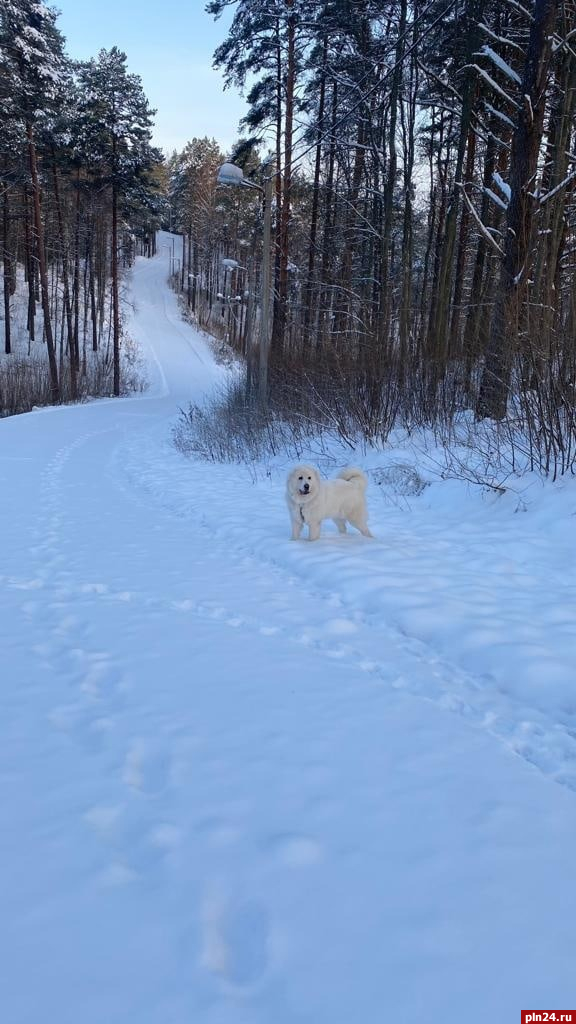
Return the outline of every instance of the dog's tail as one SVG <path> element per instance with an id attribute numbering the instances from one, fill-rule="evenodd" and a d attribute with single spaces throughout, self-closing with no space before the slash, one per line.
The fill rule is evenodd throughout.
<path id="1" fill-rule="evenodd" d="M 367 489 L 368 479 L 365 473 L 357 467 L 346 467 L 338 474 L 338 478 L 357 484 L 363 490 Z"/>

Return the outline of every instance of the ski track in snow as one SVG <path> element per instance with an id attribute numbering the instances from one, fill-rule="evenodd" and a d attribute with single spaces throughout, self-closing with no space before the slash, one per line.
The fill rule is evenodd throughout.
<path id="1" fill-rule="evenodd" d="M 339 547 L 328 538 L 315 549 L 286 542 L 287 515 L 242 527 L 251 507 L 249 482 L 238 471 L 186 463 L 167 444 L 170 422 L 185 399 L 181 348 L 171 360 L 160 350 L 164 332 L 183 345 L 205 391 L 220 373 L 200 339 L 178 320 L 174 297 L 166 290 L 160 260 L 139 261 L 133 282 L 139 302 L 132 329 L 148 348 L 154 383 L 147 396 L 23 418 L 23 444 L 34 421 L 45 427 L 46 461 L 33 496 L 24 558 L 15 543 L 21 536 L 13 517 L 0 589 L 10 623 L 17 677 L 7 699 L 7 746 L 0 770 L 2 793 L 19 792 L 14 818 L 25 837 L 21 882 L 10 895 L 11 961 L 39 963 L 36 989 L 13 982 L 10 1024 L 35 1024 L 39 1017 L 71 1024 L 82 1006 L 85 1024 L 182 1024 L 196 1018 L 210 1024 L 376 1023 L 388 1009 L 406 1024 L 420 1022 L 425 1003 L 435 1019 L 457 1024 L 464 1004 L 473 1024 L 492 1012 L 567 995 L 571 976 L 569 927 L 575 899 L 541 890 L 532 909 L 546 935 L 543 950 L 527 939 L 505 977 L 494 979 L 503 953 L 530 929 L 527 897 L 538 869 L 547 880 L 567 872 L 571 792 L 551 806 L 548 778 L 576 790 L 576 734 L 535 707 L 526 707 L 370 611 L 355 597 L 354 574 L 387 545 L 349 538 Z M 532 807 L 542 829 L 533 850 L 525 851 Z M 60 927 L 67 962 L 62 966 L 49 938 Z M 481 919 L 487 893 L 495 908 L 492 931 Z M 391 889 L 376 890 L 383 862 L 391 874 Z M 461 930 L 461 915 L 479 924 L 473 939 Z M 68 966 L 75 974 L 75 991 L 62 997 Z M 501 771 L 510 773 L 510 798 L 499 793 Z M 515 842 L 528 860 L 516 879 Z M 491 845 L 503 851 L 504 870 L 493 867 Z M 384 925 L 387 937 L 378 956 L 372 946 Z M 477 955 L 482 961 L 485 983 L 472 972 Z M 29 734 L 35 740 L 22 760 L 22 743 Z M 36 807 L 39 779 L 44 779 L 42 807 Z M 382 779 L 386 779 L 391 803 L 382 802 Z M 541 832 L 559 837 L 550 849 Z M 226 473 L 238 491 L 225 490 Z M 537 977 L 544 956 L 547 976 Z"/>

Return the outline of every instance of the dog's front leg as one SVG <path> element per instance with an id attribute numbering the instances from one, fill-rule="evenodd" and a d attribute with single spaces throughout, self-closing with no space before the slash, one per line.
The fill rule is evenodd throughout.
<path id="1" fill-rule="evenodd" d="M 309 535 L 308 540 L 312 541 L 318 540 L 320 537 L 320 521 L 316 522 L 309 522 Z"/>
<path id="2" fill-rule="evenodd" d="M 301 534 L 304 523 L 300 516 L 296 517 L 292 516 L 291 521 L 292 526 L 291 539 L 295 541 L 300 539 Z"/>

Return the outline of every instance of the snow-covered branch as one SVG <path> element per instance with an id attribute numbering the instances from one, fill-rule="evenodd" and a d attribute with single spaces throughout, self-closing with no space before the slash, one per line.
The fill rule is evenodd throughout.
<path id="1" fill-rule="evenodd" d="M 468 66 L 475 69 L 478 73 L 494 91 L 504 99 L 508 103 L 516 109 L 519 110 L 520 106 L 486 71 L 477 64 L 473 64 Z"/>
<path id="2" fill-rule="evenodd" d="M 482 191 L 498 206 L 505 211 L 507 208 L 507 203 L 491 189 L 487 186 L 483 186 Z"/>
<path id="3" fill-rule="evenodd" d="M 480 217 L 466 192 L 466 183 L 459 182 L 458 184 L 462 191 L 463 199 L 468 210 L 475 222 L 480 232 L 485 240 L 490 246 L 500 257 L 504 257 L 504 252 Z"/>
<path id="4" fill-rule="evenodd" d="M 484 107 L 486 111 L 494 116 L 513 129 L 515 127 L 514 123 L 511 118 L 510 118 L 501 111 L 490 104 L 486 101 L 484 101 Z"/>
<path id="5" fill-rule="evenodd" d="M 512 40 L 501 36 L 496 33 L 485 24 L 480 22 L 479 28 L 492 39 L 501 45 L 512 49 L 523 56 L 524 52 L 523 48 L 519 44 Z"/>
<path id="6" fill-rule="evenodd" d="M 522 15 L 530 24 L 533 20 L 533 16 L 532 13 L 516 0 L 506 0 L 507 4 Z"/>
<path id="7" fill-rule="evenodd" d="M 485 56 L 509 79 L 516 84 L 520 84 L 521 80 L 520 76 L 514 70 L 493 48 L 485 44 L 476 56 Z"/>
<path id="8" fill-rule="evenodd" d="M 492 176 L 493 180 L 499 189 L 503 196 L 505 196 L 507 203 L 510 202 L 511 196 L 511 189 L 508 183 L 504 181 L 504 180 L 496 170 Z"/>
<path id="9" fill-rule="evenodd" d="M 543 195 L 539 196 L 540 205 L 544 204 L 574 181 L 576 180 L 576 171 L 573 171 L 567 176 L 556 186 L 551 190 Z"/>

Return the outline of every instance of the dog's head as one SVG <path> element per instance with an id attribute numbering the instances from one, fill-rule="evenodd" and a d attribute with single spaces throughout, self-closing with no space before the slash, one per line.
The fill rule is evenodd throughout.
<path id="1" fill-rule="evenodd" d="M 320 479 L 317 470 L 313 467 L 306 465 L 298 465 L 290 472 L 287 482 L 287 487 L 290 497 L 297 502 L 302 503 L 314 497 L 318 492 L 320 485 Z"/>

